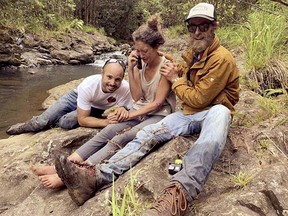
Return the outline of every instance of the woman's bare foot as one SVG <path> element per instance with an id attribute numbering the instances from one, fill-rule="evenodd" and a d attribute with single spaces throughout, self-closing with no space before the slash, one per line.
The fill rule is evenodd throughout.
<path id="1" fill-rule="evenodd" d="M 34 174 L 39 176 L 46 175 L 56 174 L 57 173 L 55 167 L 56 166 L 43 166 L 31 165 L 31 167 L 30 167 L 32 171 Z"/>
<path id="2" fill-rule="evenodd" d="M 39 176 L 39 179 L 45 187 L 52 189 L 54 189 L 64 186 L 64 184 L 58 175 L 59 174 L 52 174 L 50 175 L 45 175 Z"/>

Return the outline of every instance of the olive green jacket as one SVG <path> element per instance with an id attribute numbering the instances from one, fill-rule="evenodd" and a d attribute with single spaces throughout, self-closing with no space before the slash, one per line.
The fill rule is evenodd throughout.
<path id="1" fill-rule="evenodd" d="M 221 104 L 227 107 L 233 114 L 235 110 L 234 105 L 238 102 L 240 89 L 239 84 L 239 72 L 236 66 L 236 63 L 231 53 L 221 45 L 219 39 L 215 36 L 212 44 L 204 52 L 200 60 L 193 65 L 193 50 L 191 49 L 187 50 L 182 56 L 187 65 L 178 65 L 179 73 L 183 77 L 172 84 L 172 89 L 178 97 L 183 102 L 182 106 L 184 114 L 193 114 L 208 109 L 217 104 Z"/>

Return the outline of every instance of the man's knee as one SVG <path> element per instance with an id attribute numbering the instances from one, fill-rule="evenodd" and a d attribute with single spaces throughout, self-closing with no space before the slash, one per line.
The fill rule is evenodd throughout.
<path id="1" fill-rule="evenodd" d="M 214 113 L 212 114 L 219 115 L 229 117 L 231 116 L 231 111 L 225 106 L 221 104 L 219 104 L 214 106 L 209 110 L 212 112 Z"/>
<path id="2" fill-rule="evenodd" d="M 230 113 L 230 110 L 225 106 L 221 104 L 216 104 L 218 105 L 214 105 L 211 109 L 216 110 L 220 112 L 226 112 Z"/>
<path id="3" fill-rule="evenodd" d="M 64 129 L 73 129 L 77 127 L 79 127 L 78 121 L 76 116 L 76 118 L 74 117 L 73 117 L 64 116 L 60 118 L 58 124 L 58 126 Z"/>

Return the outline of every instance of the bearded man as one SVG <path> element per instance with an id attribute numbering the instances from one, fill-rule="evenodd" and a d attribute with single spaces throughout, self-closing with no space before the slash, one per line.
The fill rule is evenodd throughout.
<path id="1" fill-rule="evenodd" d="M 158 123 L 149 125 L 138 132 L 136 138 L 129 143 L 106 163 L 101 164 L 96 169 L 93 175 L 89 175 L 89 170 L 79 167 L 63 157 L 58 160 L 58 169 L 62 174 L 62 178 L 66 178 L 74 184 L 67 185 L 69 192 L 79 199 L 86 200 L 91 197 L 87 192 L 94 193 L 106 184 L 111 182 L 120 175 L 138 162 L 157 145 L 168 141 L 177 136 L 188 135 L 199 133 L 199 138 L 190 148 L 183 159 L 183 168 L 172 177 L 170 184 L 164 190 L 152 208 L 147 210 L 143 215 L 148 216 L 181 216 L 186 212 L 189 202 L 193 201 L 201 191 L 214 165 L 218 159 L 225 145 L 232 115 L 234 111 L 234 105 L 239 101 L 239 73 L 231 53 L 221 45 L 219 39 L 215 34 L 218 25 L 214 6 L 207 3 L 200 3 L 193 7 L 185 21 L 191 38 L 190 47 L 182 56 L 186 64 L 182 65 L 171 62 L 166 63 L 161 69 L 161 74 L 167 78 L 172 84 L 172 89 L 182 102 L 182 109 L 167 116 Z"/>
<path id="2" fill-rule="evenodd" d="M 151 209 L 144 212 L 143 216 L 162 216 L 183 215 L 187 209 L 187 204 L 197 198 L 197 195 L 201 192 L 206 181 L 213 166 L 217 161 L 225 145 L 231 119 L 234 109 L 234 105 L 239 101 L 239 73 L 234 60 L 230 52 L 221 45 L 219 39 L 215 34 L 218 24 L 216 17 L 216 10 L 212 4 L 204 3 L 199 3 L 191 9 L 186 20 L 188 30 L 190 34 L 191 46 L 182 56 L 187 65 L 184 66 L 176 65 L 172 63 L 162 68 L 162 75 L 172 82 L 172 89 L 183 103 L 182 110 L 171 114 L 155 125 L 148 126 L 143 129 L 142 134 L 137 135 L 139 144 L 142 138 L 148 140 L 147 136 L 151 137 L 151 142 L 163 142 L 171 139 L 176 136 L 183 135 L 190 135 L 196 133 L 200 133 L 199 137 L 195 143 L 190 148 L 183 159 L 183 169 L 174 175 L 171 180 L 171 184 L 165 188 L 160 196 Z M 159 130 L 160 127 L 164 127 L 166 132 L 159 134 L 153 132 Z"/>

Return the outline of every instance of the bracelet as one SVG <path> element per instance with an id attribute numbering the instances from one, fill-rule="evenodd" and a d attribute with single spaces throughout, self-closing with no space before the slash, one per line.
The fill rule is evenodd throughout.
<path id="1" fill-rule="evenodd" d="M 178 77 L 174 79 L 171 81 L 173 83 L 177 81 L 182 80 L 182 77 Z"/>

